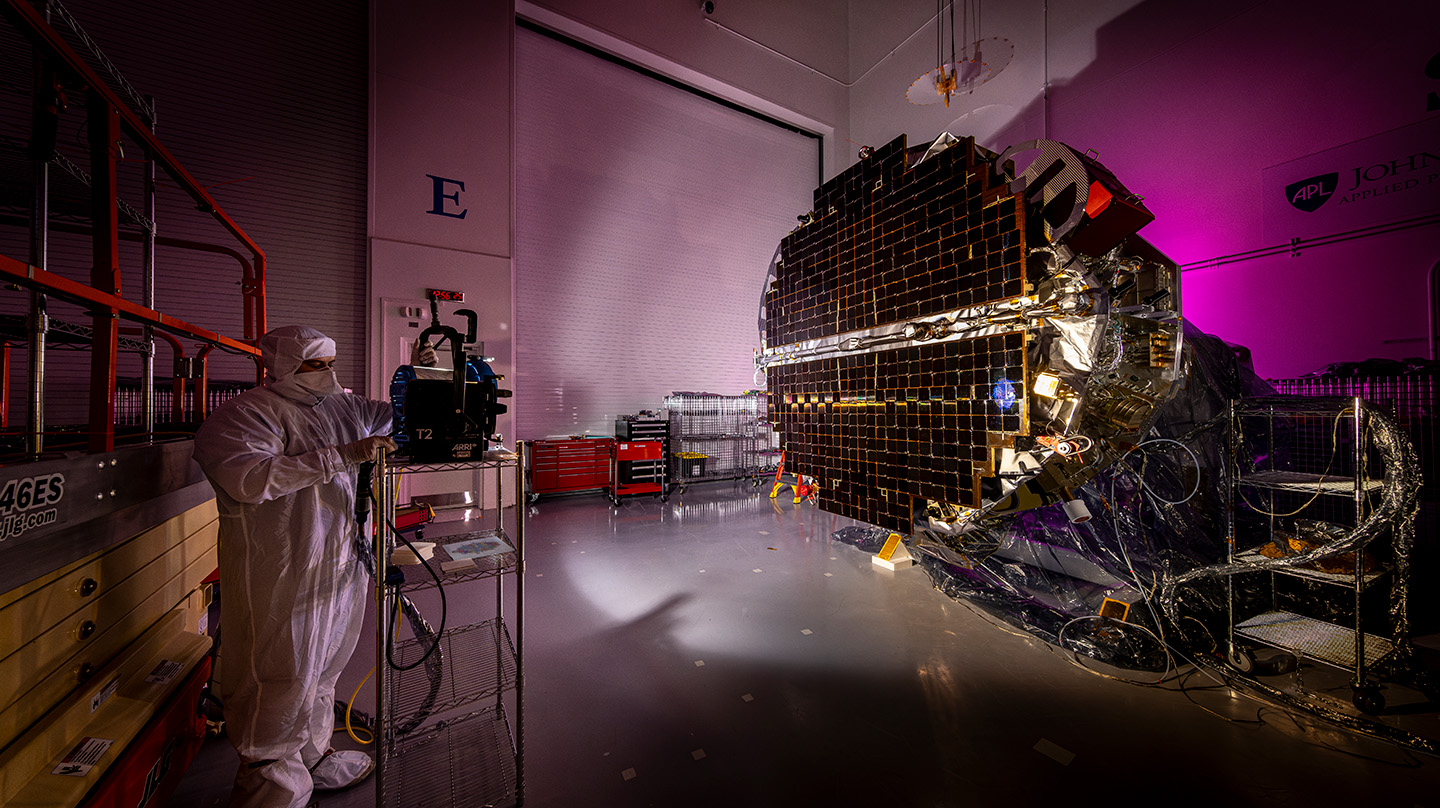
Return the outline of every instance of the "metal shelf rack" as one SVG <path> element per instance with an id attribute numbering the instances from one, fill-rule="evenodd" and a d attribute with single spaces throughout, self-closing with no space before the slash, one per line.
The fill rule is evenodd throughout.
<path id="1" fill-rule="evenodd" d="M 757 484 L 760 477 L 774 472 L 779 462 L 778 438 L 767 418 L 766 399 L 763 393 L 729 396 L 706 393 L 677 393 L 665 397 L 664 406 L 668 412 L 671 460 L 672 483 L 682 488 L 689 483 L 731 479 L 750 479 Z"/>
<path id="2" fill-rule="evenodd" d="M 515 571 L 518 560 L 516 551 L 478 558 L 457 560 L 452 559 L 444 546 L 437 544 L 434 557 L 429 560 L 445 586 L 487 579 Z M 501 529 L 489 528 L 448 535 L 430 534 L 430 538 L 452 543 L 472 539 L 495 538 L 508 541 L 506 533 Z M 426 574 L 408 580 L 399 587 L 402 594 L 434 588 L 436 584 L 430 576 Z"/>
<path id="3" fill-rule="evenodd" d="M 439 472 L 488 471 L 473 488 L 475 505 L 464 509 L 463 520 L 443 510 L 426 529 L 426 541 L 436 541 L 435 556 L 428 560 L 447 592 L 458 585 L 489 581 L 494 586 L 493 616 L 470 625 L 446 626 L 437 638 L 438 667 L 419 663 L 433 642 L 427 637 L 396 640 L 397 623 L 392 618 L 400 596 L 437 589 L 437 581 L 419 567 L 399 587 L 377 583 L 377 706 L 376 803 L 380 808 L 436 808 L 481 805 L 521 806 L 524 802 L 523 672 L 524 530 L 527 479 L 522 445 L 517 451 L 491 450 L 474 462 L 414 463 L 394 455 L 377 468 L 377 499 L 384 522 L 394 523 L 397 490 L 402 476 Z M 511 549 L 478 558 L 452 559 L 443 546 L 463 541 L 499 539 Z M 383 569 L 398 541 L 387 527 L 377 531 L 377 569 Z M 513 474 L 515 506 L 513 531 L 505 530 L 505 476 Z M 392 670 L 387 663 L 387 645 L 395 665 L 411 670 Z M 483 597 L 471 596 L 466 603 L 483 603 Z M 487 489 L 493 490 L 493 501 L 486 507 Z"/>
<path id="4" fill-rule="evenodd" d="M 1273 611 L 1256 616 L 1236 626 L 1236 633 L 1264 644 L 1290 651 L 1304 657 L 1329 663 L 1342 669 L 1370 670 L 1395 650 L 1395 644 L 1388 639 L 1364 632 L 1362 642 L 1363 656 L 1360 666 L 1356 664 L 1357 657 L 1356 632 L 1351 628 L 1285 611 Z"/>
<path id="5" fill-rule="evenodd" d="M 1300 534 L 1299 520 L 1314 520 L 1335 530 L 1352 531 L 1372 512 L 1383 485 L 1383 470 L 1368 431 L 1372 413 L 1364 399 L 1274 396 L 1233 401 L 1229 409 L 1231 473 L 1227 553 L 1230 564 L 1264 565 L 1269 560 L 1306 551 L 1290 546 L 1291 536 Z M 1245 595 L 1253 606 L 1255 593 L 1242 591 L 1234 575 L 1227 577 L 1229 659 L 1236 668 L 1247 673 L 1255 666 L 1254 656 L 1239 640 L 1282 649 L 1300 657 L 1351 672 L 1355 705 L 1365 712 L 1378 712 L 1385 704 L 1377 685 L 1369 680 L 1372 672 L 1407 644 L 1395 626 L 1383 635 L 1365 631 L 1365 592 L 1388 582 L 1393 588 L 1407 585 L 1395 575 L 1394 558 L 1385 558 L 1385 543 L 1372 538 L 1350 552 L 1354 566 L 1342 556 L 1330 567 L 1268 565 L 1269 608 L 1242 618 L 1236 614 Z M 1284 602 L 1276 586 L 1284 578 L 1349 592 L 1348 615 L 1341 619 L 1332 614 L 1323 619 L 1298 613 L 1298 608 Z M 1326 602 L 1339 607 L 1334 598 L 1324 597 Z"/>
<path id="6" fill-rule="evenodd" d="M 413 717 L 422 711 L 434 715 L 462 707 L 472 702 L 492 697 L 514 685 L 518 674 L 516 649 L 505 622 L 499 618 L 444 631 L 439 652 L 445 660 L 433 704 L 427 705 L 430 680 L 424 667 L 403 671 L 393 671 L 390 678 L 391 710 L 396 716 Z M 412 639 L 396 643 L 394 657 L 399 665 L 406 666 L 418 662 L 428 648 L 428 640 Z"/>
<path id="7" fill-rule="evenodd" d="M 388 776 L 393 783 L 391 800 L 384 804 L 398 808 L 433 808 L 437 806 L 487 806 L 511 803 L 518 805 L 523 801 L 523 773 L 519 756 L 510 754 L 507 748 L 520 730 L 518 719 L 513 726 L 501 703 L 409 736 L 398 743 L 393 751 L 393 758 L 406 761 Z"/>

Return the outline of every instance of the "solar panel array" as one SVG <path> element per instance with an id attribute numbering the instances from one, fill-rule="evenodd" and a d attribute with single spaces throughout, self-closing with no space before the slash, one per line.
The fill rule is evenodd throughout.
<path id="1" fill-rule="evenodd" d="M 1025 294 L 1025 208 L 968 139 L 909 168 L 902 136 L 819 188 L 815 195 L 814 221 L 794 231 L 782 243 L 778 274 L 767 296 L 767 345 L 775 347 L 913 319 Z M 1024 334 L 1015 332 L 778 365 L 768 367 L 769 415 L 779 428 L 787 469 L 820 479 L 819 505 L 827 511 L 908 533 L 915 498 L 979 506 L 979 476 L 987 470 L 992 433 L 1021 431 L 1027 375 Z"/>

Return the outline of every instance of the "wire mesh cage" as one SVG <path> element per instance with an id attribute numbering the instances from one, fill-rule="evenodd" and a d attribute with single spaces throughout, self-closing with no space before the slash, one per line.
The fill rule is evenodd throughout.
<path id="1" fill-rule="evenodd" d="M 192 424 L 197 422 L 194 406 L 193 393 L 188 387 L 181 397 L 177 416 L 174 386 L 158 379 L 154 385 L 152 403 L 154 420 L 158 423 Z M 115 425 L 120 426 L 138 426 L 142 424 L 144 398 L 140 378 L 117 378 L 115 401 Z M 213 412 L 215 408 L 256 385 L 252 382 L 210 380 L 207 384 L 205 397 L 207 411 Z"/>
<path id="2" fill-rule="evenodd" d="M 740 437 L 756 437 L 765 418 L 765 398 L 762 393 L 732 396 L 704 393 L 675 393 L 665 398 L 665 406 L 669 413 L 673 433 L 695 438 Z"/>
<path id="3" fill-rule="evenodd" d="M 1440 413 L 1440 368 L 1431 368 L 1428 373 L 1402 372 L 1391 375 L 1312 376 L 1269 381 L 1280 394 L 1310 396 L 1358 396 L 1392 413 L 1418 453 L 1424 485 L 1421 491 L 1421 499 L 1431 503 L 1440 502 L 1440 485 L 1435 447 L 1440 444 L 1440 431 L 1437 427 L 1437 417 Z"/>
<path id="4" fill-rule="evenodd" d="M 672 481 L 678 484 L 714 480 L 753 478 L 773 471 L 778 460 L 775 435 L 768 420 L 764 393 L 751 393 L 733 396 L 704 393 L 678 392 L 664 398 L 670 424 Z"/>
<path id="5" fill-rule="evenodd" d="M 1269 381 L 1280 394 L 1306 397 L 1357 396 L 1392 415 L 1415 449 L 1421 473 L 1420 506 L 1416 521 L 1417 540 L 1412 561 L 1412 578 L 1425 578 L 1440 574 L 1440 544 L 1434 540 L 1440 536 L 1440 462 L 1437 458 L 1440 439 L 1437 418 L 1440 413 L 1440 362 L 1407 359 L 1403 362 L 1371 362 L 1331 366 L 1325 374 Z M 1419 633 L 1433 632 L 1440 623 L 1440 596 L 1427 587 L 1411 588 L 1409 605 L 1411 618 Z M 1315 518 L 1342 521 L 1333 502 L 1327 502 Z M 1288 511 L 1303 503 L 1303 499 L 1283 509 Z"/>

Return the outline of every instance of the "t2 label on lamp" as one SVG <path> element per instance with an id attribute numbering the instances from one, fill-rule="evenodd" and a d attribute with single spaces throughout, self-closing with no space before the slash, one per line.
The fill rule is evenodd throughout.
<path id="1" fill-rule="evenodd" d="M 55 523 L 59 516 L 57 504 L 62 500 L 65 490 L 65 477 L 60 472 L 8 480 L 0 489 L 0 542 L 19 536 L 31 529 Z"/>

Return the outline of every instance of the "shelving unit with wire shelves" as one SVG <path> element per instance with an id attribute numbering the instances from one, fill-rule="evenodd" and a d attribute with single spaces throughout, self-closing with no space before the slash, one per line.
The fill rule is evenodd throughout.
<path id="1" fill-rule="evenodd" d="M 1360 398 L 1271 396 L 1233 401 L 1230 407 L 1230 471 L 1227 555 L 1231 563 L 1258 564 L 1306 552 L 1333 536 L 1353 531 L 1375 508 L 1384 486 L 1384 468 L 1368 428 L 1373 406 Z M 1254 653 L 1240 641 L 1272 647 L 1351 673 L 1355 705 L 1364 712 L 1378 712 L 1385 703 L 1370 675 L 1407 642 L 1395 625 L 1377 628 L 1387 597 L 1377 604 L 1367 593 L 1386 596 L 1407 582 L 1396 580 L 1393 552 L 1386 529 L 1349 553 L 1299 566 L 1281 566 L 1227 577 L 1229 659 L 1236 668 L 1247 673 L 1255 667 Z M 1333 597 L 1347 591 L 1349 598 Z"/>
<path id="2" fill-rule="evenodd" d="M 392 455 L 389 461 L 391 465 L 407 474 L 448 471 L 465 471 L 506 468 L 514 465 L 518 462 L 519 452 L 501 448 L 486 450 L 480 459 L 462 461 L 420 462 L 414 461 L 401 452 Z"/>
<path id="3" fill-rule="evenodd" d="M 663 400 L 669 419 L 671 484 L 682 489 L 690 483 L 724 480 L 749 479 L 757 484 L 760 478 L 775 471 L 779 461 L 778 438 L 767 418 L 766 399 L 763 392 L 732 396 L 704 393 L 674 393 Z"/>
<path id="4" fill-rule="evenodd" d="M 518 747 L 507 748 L 518 735 L 519 725 L 513 725 L 502 703 L 449 721 L 443 721 L 396 743 L 395 758 L 406 761 L 385 781 L 380 804 L 394 808 L 433 808 L 437 806 L 481 806 L 518 805 L 523 803 L 523 778 Z"/>
<path id="5" fill-rule="evenodd" d="M 424 541 L 435 542 L 435 555 L 427 560 L 435 576 L 419 565 L 406 567 L 406 582 L 396 585 L 378 584 L 377 656 L 382 660 L 376 675 L 378 741 L 376 791 L 377 807 L 521 806 L 524 798 L 524 684 L 523 635 L 524 505 L 529 495 L 522 451 L 493 450 L 472 461 L 413 463 L 403 456 L 391 457 L 377 471 L 377 496 L 385 522 L 393 525 L 401 479 L 429 473 L 490 470 L 493 474 L 475 475 L 462 507 L 437 510 L 435 520 L 423 527 Z M 465 585 L 464 603 L 492 613 L 485 619 L 465 625 L 433 627 L 428 635 L 411 628 L 414 636 L 399 640 L 401 598 L 436 590 L 454 606 L 459 585 Z M 506 545 L 486 556 L 454 558 L 446 548 L 467 542 L 493 545 L 496 540 Z M 515 503 L 513 529 L 506 530 L 505 479 L 513 473 Z M 387 527 L 375 544 L 381 559 L 388 559 L 400 542 Z M 472 590 L 483 581 L 493 586 L 493 608 L 485 605 L 486 592 Z"/>
<path id="6" fill-rule="evenodd" d="M 429 562 L 441 585 L 447 586 L 481 580 L 515 572 L 520 559 L 504 527 L 488 525 L 476 527 L 477 522 L 483 524 L 484 518 L 475 519 L 468 509 L 436 510 L 434 521 L 422 527 L 423 541 L 434 543 L 434 553 Z M 455 559 L 449 548 L 465 543 L 493 541 L 503 542 L 512 549 L 486 556 Z M 422 567 L 410 567 L 404 583 L 400 585 L 400 592 L 409 593 L 436 588 L 438 582 Z"/>
<path id="7" fill-rule="evenodd" d="M 505 621 L 499 618 L 445 631 L 440 640 L 440 651 L 445 661 L 434 694 L 429 693 L 432 683 L 425 669 L 420 667 L 404 671 L 393 671 L 389 680 L 391 709 L 397 723 L 407 722 L 422 712 L 432 715 L 439 715 L 494 696 L 513 686 L 518 674 L 516 650 Z M 412 665 L 424 655 L 429 643 L 421 638 L 396 643 L 394 657 L 400 666 Z"/>
<path id="8" fill-rule="evenodd" d="M 477 517 L 485 509 L 468 506 L 436 510 L 432 522 L 424 526 L 424 539 L 435 544 L 431 566 L 438 575 L 441 584 L 446 586 L 480 580 L 516 571 L 520 556 L 514 549 L 493 555 L 464 559 L 453 559 L 447 546 L 469 541 L 499 540 L 508 543 L 508 537 L 496 511 L 497 521 L 488 526 L 474 527 L 485 522 L 483 516 Z M 481 459 L 468 462 L 417 463 L 408 461 L 403 455 L 393 455 L 391 461 L 396 475 L 406 475 L 460 471 L 499 470 L 518 462 L 516 453 L 501 449 L 487 451 Z M 418 572 L 409 576 L 399 589 L 403 594 L 434 588 L 438 583 L 427 573 Z"/>

